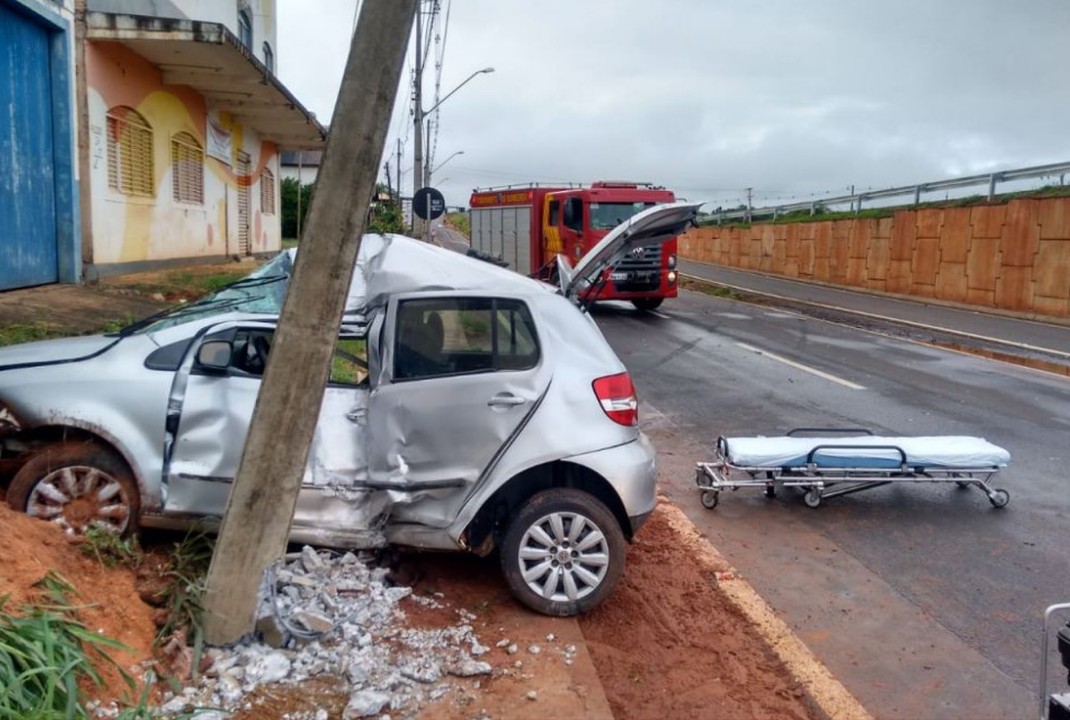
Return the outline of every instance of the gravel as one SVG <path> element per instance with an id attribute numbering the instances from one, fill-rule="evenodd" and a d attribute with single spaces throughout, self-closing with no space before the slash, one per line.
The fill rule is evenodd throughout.
<path id="1" fill-rule="evenodd" d="M 343 715 L 346 720 L 390 714 L 394 720 L 414 716 L 422 705 L 444 697 L 449 691 L 448 677 L 473 678 L 492 675 L 492 665 L 478 658 L 489 651 L 477 638 L 470 623 L 477 617 L 461 609 L 456 624 L 447 628 L 407 629 L 399 602 L 412 594 L 410 588 L 391 586 L 385 582 L 386 569 L 373 567 L 353 553 L 339 555 L 306 547 L 267 571 L 262 589 L 257 622 L 259 639 L 230 648 L 211 648 L 205 652 L 211 664 L 196 683 L 169 697 L 159 710 L 167 717 L 191 712 L 196 708 L 212 708 L 195 716 L 199 720 L 209 720 L 211 712 L 222 718 L 243 706 L 246 697 L 264 683 L 296 683 L 320 676 L 345 677 L 351 694 Z M 290 720 L 319 720 L 321 712 L 296 715 Z M 415 598 L 423 606 L 442 607 L 434 598 Z"/>

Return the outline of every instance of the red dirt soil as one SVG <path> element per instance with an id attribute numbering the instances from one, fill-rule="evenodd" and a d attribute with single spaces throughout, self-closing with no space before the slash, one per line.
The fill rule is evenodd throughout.
<path id="1" fill-rule="evenodd" d="M 133 572 L 124 568 L 107 568 L 83 553 L 79 546 L 79 539 L 65 534 L 61 528 L 14 511 L 0 501 L 0 524 L 5 539 L 0 547 L 0 596 L 8 595 L 5 611 L 18 612 L 20 607 L 41 598 L 39 592 L 34 586 L 52 569 L 74 588 L 76 595 L 67 599 L 70 604 L 78 607 L 77 616 L 88 629 L 121 642 L 130 652 L 112 651 L 108 654 L 135 679 L 143 675 L 141 664 L 152 661 L 152 647 L 156 631 L 150 608 L 139 597 Z M 103 688 L 88 689 L 86 699 L 104 700 L 121 699 L 127 688 L 116 669 L 106 662 L 100 661 L 94 663 L 104 680 Z"/>

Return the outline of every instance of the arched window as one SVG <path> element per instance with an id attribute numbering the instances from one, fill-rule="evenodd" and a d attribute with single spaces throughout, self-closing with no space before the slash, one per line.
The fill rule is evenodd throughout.
<path id="1" fill-rule="evenodd" d="M 263 50 L 264 64 L 270 72 L 275 73 L 275 67 L 274 54 L 270 45 L 268 42 L 263 42 Z"/>
<path id="2" fill-rule="evenodd" d="M 240 42 L 252 51 L 253 47 L 253 27 L 251 14 L 247 8 L 244 7 L 239 9 L 238 16 L 238 33 Z"/>
<path id="3" fill-rule="evenodd" d="M 154 196 L 153 130 L 147 121 L 137 112 L 130 107 L 118 106 L 109 110 L 106 117 L 107 124 L 108 186 L 126 195 Z"/>
<path id="4" fill-rule="evenodd" d="M 173 199 L 178 202 L 201 205 L 204 201 L 204 152 L 202 147 L 193 135 L 187 132 L 180 132 L 173 136 L 171 142 L 171 154 L 173 185 Z"/>
<path id="5" fill-rule="evenodd" d="M 260 186 L 261 211 L 265 214 L 275 214 L 276 210 L 276 200 L 275 179 L 271 170 L 265 167 L 261 175 Z"/>

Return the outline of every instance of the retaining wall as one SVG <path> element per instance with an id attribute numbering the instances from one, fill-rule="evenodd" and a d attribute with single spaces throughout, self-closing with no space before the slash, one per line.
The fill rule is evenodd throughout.
<path id="1" fill-rule="evenodd" d="M 1018 199 L 1002 204 L 897 211 L 889 218 L 862 218 L 779 224 L 756 224 L 749 227 L 701 227 L 680 237 L 679 252 L 683 258 L 839 285 L 930 298 L 1013 311 L 1070 318 L 1070 197 L 1031 199 Z"/>

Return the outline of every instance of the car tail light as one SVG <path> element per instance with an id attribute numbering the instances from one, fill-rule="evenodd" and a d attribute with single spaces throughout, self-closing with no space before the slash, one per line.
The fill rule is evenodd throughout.
<path id="1" fill-rule="evenodd" d="M 627 426 L 638 426 L 638 412 L 637 395 L 627 372 L 599 378 L 592 383 L 594 392 L 607 416 L 619 424 Z"/>

